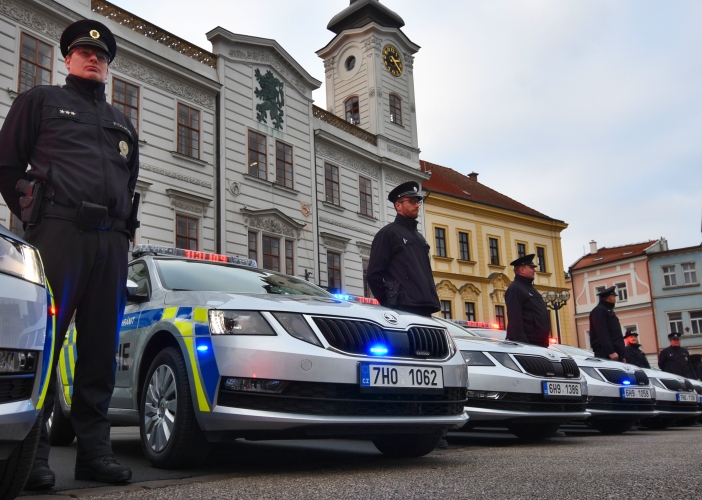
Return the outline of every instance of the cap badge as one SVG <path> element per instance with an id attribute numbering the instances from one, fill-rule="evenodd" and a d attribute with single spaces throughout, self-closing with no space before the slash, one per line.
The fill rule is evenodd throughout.
<path id="1" fill-rule="evenodd" d="M 89 34 L 93 39 L 97 39 L 100 38 L 100 35 L 98 31 L 96 30 L 91 30 L 89 33 Z"/>
<path id="2" fill-rule="evenodd" d="M 126 142 L 124 141 L 120 141 L 119 145 L 120 153 L 122 156 L 126 158 L 128 154 L 129 150 L 129 148 Z"/>

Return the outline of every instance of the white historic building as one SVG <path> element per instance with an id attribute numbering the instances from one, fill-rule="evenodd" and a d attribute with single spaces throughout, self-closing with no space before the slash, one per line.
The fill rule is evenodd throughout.
<path id="1" fill-rule="evenodd" d="M 212 45 L 211 52 L 195 46 L 103 0 L 0 0 L 0 120 L 4 118 L 18 93 L 39 84 L 63 85 L 67 73 L 57 44 L 64 27 L 78 19 L 91 18 L 107 24 L 117 38 L 118 56 L 110 66 L 107 84 L 107 100 L 131 117 L 139 133 L 141 169 L 137 188 L 142 196 L 137 243 L 149 243 L 223 253 L 256 259 L 260 266 L 304 277 L 322 286 L 358 295 L 365 295 L 363 273 L 375 232 L 394 218 L 394 210 L 387 200 L 387 192 L 403 181 L 429 178 L 420 169 L 414 97 L 413 56 L 420 48 L 404 35 L 402 19 L 376 0 L 354 0 L 328 24 L 335 37 L 317 53 L 324 63 L 326 82 L 326 107 L 314 106 L 311 93 L 322 85 L 305 70 L 274 40 L 234 34 L 219 26 L 206 34 Z M 4 204 L 0 204 L 0 222 L 18 233 L 22 228 Z"/>

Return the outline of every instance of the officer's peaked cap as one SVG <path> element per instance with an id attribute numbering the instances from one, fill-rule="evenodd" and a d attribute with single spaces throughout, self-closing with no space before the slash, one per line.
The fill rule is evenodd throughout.
<path id="1" fill-rule="evenodd" d="M 629 336 L 634 336 L 638 337 L 640 335 L 635 331 L 627 330 L 624 336 L 624 338 L 631 337 Z"/>
<path id="2" fill-rule="evenodd" d="M 616 295 L 616 286 L 612 286 L 603 290 L 596 294 L 602 298 L 604 298 L 611 295 Z"/>
<path id="3" fill-rule="evenodd" d="M 389 193 L 388 198 L 389 201 L 394 204 L 399 198 L 404 197 L 416 197 L 420 199 L 423 198 L 421 193 L 419 184 L 413 181 L 409 181 L 397 186 Z"/>
<path id="4" fill-rule="evenodd" d="M 116 55 L 117 49 L 115 38 L 111 31 L 103 24 L 97 21 L 91 20 L 80 20 L 68 26 L 64 31 L 60 40 L 60 47 L 62 55 L 66 57 L 72 49 L 78 46 L 93 46 L 99 48 L 108 54 L 110 64 Z"/>
<path id="5" fill-rule="evenodd" d="M 536 254 L 528 254 L 515 260 L 510 263 L 510 265 L 516 267 L 524 265 L 528 265 L 534 268 L 538 266 L 533 262 L 535 255 Z"/>
<path id="6" fill-rule="evenodd" d="M 675 332 L 668 334 L 668 338 L 671 339 L 680 339 L 682 334 Z"/>

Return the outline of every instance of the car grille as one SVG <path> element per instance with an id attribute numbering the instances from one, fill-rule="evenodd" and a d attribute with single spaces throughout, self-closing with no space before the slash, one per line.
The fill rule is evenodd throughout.
<path id="1" fill-rule="evenodd" d="M 637 370 L 636 372 L 635 370 L 635 375 L 638 385 L 649 385 L 650 382 L 648 377 L 645 372 L 641 370 Z"/>
<path id="2" fill-rule="evenodd" d="M 661 377 L 660 381 L 665 387 L 672 391 L 684 391 L 687 389 L 684 384 L 676 379 L 662 379 Z"/>
<path id="3" fill-rule="evenodd" d="M 0 376 L 0 403 L 8 403 L 8 402 L 24 400 L 31 398 L 34 381 L 34 374 L 30 375 Z"/>
<path id="4" fill-rule="evenodd" d="M 465 406 L 507 411 L 534 412 L 584 412 L 586 407 L 586 395 L 579 400 L 574 400 L 570 399 L 563 401 L 555 400 L 551 398 L 546 399 L 541 394 L 506 393 L 505 396 L 498 400 L 482 398 L 468 398 Z"/>
<path id="5" fill-rule="evenodd" d="M 611 383 L 621 385 L 648 385 L 649 382 L 648 378 L 644 372 L 639 370 L 631 374 L 619 369 L 614 369 L 600 368 L 599 370 L 606 380 Z"/>
<path id="6" fill-rule="evenodd" d="M 313 415 L 342 416 L 435 416 L 460 415 L 464 412 L 466 388 L 444 388 L 441 394 L 410 394 L 362 393 L 359 386 L 355 384 L 314 383 L 306 382 L 291 382 L 281 394 L 272 394 L 231 391 L 220 388 L 217 404 L 224 406 L 265 411 Z"/>
<path id="7" fill-rule="evenodd" d="M 685 403 L 673 401 L 665 401 L 657 400 L 655 406 L 656 410 L 666 411 L 685 412 L 694 412 L 698 411 L 698 403 L 694 402 Z"/>
<path id="8" fill-rule="evenodd" d="M 324 317 L 314 317 L 314 321 L 328 343 L 333 347 L 342 351 L 354 354 L 368 355 L 372 346 L 379 344 L 388 349 L 387 356 L 424 359 L 445 359 L 449 354 L 449 348 L 448 339 L 444 329 L 438 328 L 412 327 L 407 331 L 385 329 L 372 322 Z"/>
<path id="9" fill-rule="evenodd" d="M 574 360 L 565 358 L 561 361 L 552 361 L 542 356 L 522 355 L 516 355 L 514 356 L 527 373 L 541 377 L 578 378 L 580 375 L 580 371 Z"/>
<path id="10" fill-rule="evenodd" d="M 651 400 L 647 403 L 638 402 L 634 400 L 629 401 L 614 397 L 594 397 L 588 401 L 587 407 L 588 409 L 609 411 L 629 411 L 642 412 L 653 411 L 655 408 L 655 401 Z"/>

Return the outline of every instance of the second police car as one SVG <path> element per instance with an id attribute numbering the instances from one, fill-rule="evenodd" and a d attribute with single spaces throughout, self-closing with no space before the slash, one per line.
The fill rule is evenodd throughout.
<path id="1" fill-rule="evenodd" d="M 116 383 L 108 416 L 114 424 L 140 425 L 143 451 L 154 467 L 180 467 L 199 459 L 208 442 L 224 442 L 239 438 L 266 439 L 351 437 L 370 439 L 382 453 L 398 457 L 417 457 L 431 452 L 446 431 L 465 425 L 466 373 L 464 361 L 447 331 L 431 319 L 361 303 L 339 300 L 321 288 L 295 277 L 254 267 L 256 262 L 218 255 L 141 244 L 134 249 L 128 277 L 133 282 L 119 337 Z M 72 324 L 63 347 L 58 370 L 61 383 L 58 412 L 69 415 L 71 401 L 76 332 Z M 71 434 L 61 436 L 56 426 L 51 440 L 70 442 Z"/>

